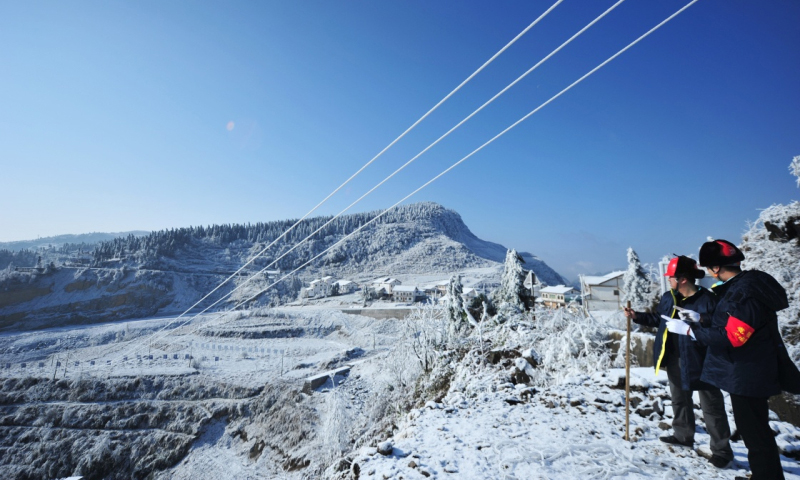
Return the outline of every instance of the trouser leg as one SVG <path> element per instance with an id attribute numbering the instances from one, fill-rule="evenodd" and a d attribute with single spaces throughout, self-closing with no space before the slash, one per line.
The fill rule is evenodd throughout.
<path id="1" fill-rule="evenodd" d="M 703 411 L 706 428 L 710 435 L 710 448 L 713 454 L 732 461 L 734 457 L 729 441 L 731 434 L 729 425 L 725 409 L 724 399 L 723 395 L 719 389 L 714 388 L 707 390 L 699 390 L 699 394 L 701 407 Z"/>
<path id="2" fill-rule="evenodd" d="M 686 443 L 694 441 L 695 425 L 695 420 L 693 408 L 692 392 L 683 390 L 681 386 L 681 375 L 680 371 L 679 358 L 668 358 L 667 363 L 667 371 L 672 402 L 673 416 L 672 426 L 675 437 L 679 440 Z"/>
<path id="3" fill-rule="evenodd" d="M 767 398 L 748 397 L 731 394 L 730 396 L 737 427 L 748 450 L 748 459 L 752 473 L 751 480 L 782 480 L 784 476 L 780 461 L 779 453 L 773 433 L 769 426 Z"/>

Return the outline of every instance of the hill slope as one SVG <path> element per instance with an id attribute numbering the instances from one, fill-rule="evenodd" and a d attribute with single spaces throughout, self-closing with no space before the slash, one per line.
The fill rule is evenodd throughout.
<path id="1" fill-rule="evenodd" d="M 234 280 L 237 284 L 264 268 L 288 273 L 311 262 L 294 276 L 276 285 L 258 300 L 263 304 L 295 299 L 300 288 L 314 277 L 324 275 L 363 281 L 383 275 L 405 274 L 449 274 L 468 268 L 497 266 L 505 257 L 506 247 L 478 239 L 467 227 L 457 213 L 434 203 L 418 203 L 398 208 L 358 231 L 381 212 L 359 213 L 338 218 L 320 217 L 305 220 L 284 238 L 275 242 L 295 221 L 291 220 L 256 224 L 182 228 L 151 233 L 143 236 L 130 235 L 98 243 L 89 256 L 67 249 L 42 250 L 44 266 L 54 262 L 55 267 L 31 272 L 18 272 L 7 269 L 0 278 L 0 328 L 38 328 L 69 323 L 95 322 L 167 314 L 184 311 L 258 253 L 266 251 Z M 527 260 L 538 277 L 548 284 L 566 283 L 564 279 L 539 259 L 528 255 Z M 273 282 L 274 276 L 266 278 L 262 275 L 235 295 L 239 299 L 249 297 Z M 232 290 L 227 284 L 200 306 L 206 306 Z M 296 248 L 298 241 L 313 233 L 311 239 Z M 338 243 L 351 233 L 346 242 Z"/>

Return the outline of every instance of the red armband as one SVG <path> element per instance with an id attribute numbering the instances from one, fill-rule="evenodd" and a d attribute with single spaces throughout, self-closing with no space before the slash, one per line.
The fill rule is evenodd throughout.
<path id="1" fill-rule="evenodd" d="M 730 315 L 726 326 L 727 335 L 733 347 L 739 347 L 745 344 L 754 332 L 754 328 L 733 316 Z"/>

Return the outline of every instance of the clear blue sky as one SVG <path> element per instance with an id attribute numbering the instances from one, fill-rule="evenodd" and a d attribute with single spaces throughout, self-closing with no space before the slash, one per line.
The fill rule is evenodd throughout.
<path id="1" fill-rule="evenodd" d="M 302 216 L 553 3 L 548 1 L 308 1 L 252 2 L 3 2 L 0 6 L 0 150 L 3 176 L 0 196 L 0 241 L 96 231 L 150 230 L 202 224 L 268 221 Z M 413 199 L 436 201 L 459 212 L 477 236 L 538 255 L 568 278 L 625 265 L 625 249 L 632 245 L 646 262 L 671 253 L 693 254 L 708 235 L 739 241 L 748 220 L 756 220 L 760 209 L 800 197 L 786 167 L 800 151 L 800 1 L 701 0 L 690 9 Z M 674 0 L 629 0 L 357 208 L 359 212 L 388 206 L 546 100 L 687 2 Z M 336 213 L 611 5 L 611 0 L 567 0 L 493 64 L 319 212 Z"/>

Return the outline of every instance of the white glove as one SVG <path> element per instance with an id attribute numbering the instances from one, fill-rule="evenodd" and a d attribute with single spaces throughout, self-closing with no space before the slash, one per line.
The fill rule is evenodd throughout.
<path id="1" fill-rule="evenodd" d="M 667 330 L 672 333 L 683 335 L 690 335 L 694 339 L 694 335 L 691 329 L 690 325 L 682 320 L 676 319 L 668 319 L 666 323 Z"/>
<path id="2" fill-rule="evenodd" d="M 679 315 L 681 319 L 692 322 L 699 322 L 701 317 L 699 313 L 691 310 L 676 306 L 674 306 L 674 309 L 677 310 Z"/>

